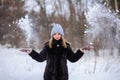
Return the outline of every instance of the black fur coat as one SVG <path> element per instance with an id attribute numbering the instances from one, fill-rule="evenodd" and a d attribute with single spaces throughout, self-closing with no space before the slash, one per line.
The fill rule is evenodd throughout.
<path id="1" fill-rule="evenodd" d="M 54 47 L 50 48 L 49 47 L 49 46 L 47 42 L 44 47 L 40 53 L 38 53 L 34 50 L 29 54 L 32 58 L 39 62 L 42 62 L 46 60 L 46 64 L 47 62 L 44 74 L 44 80 L 68 80 L 68 75 L 67 60 L 69 60 L 71 62 L 75 62 L 79 60 L 83 55 L 84 53 L 79 50 L 79 49 L 74 53 L 71 48 L 69 44 L 67 42 L 67 48 L 65 48 L 62 46 L 62 42 L 61 40 L 57 41 L 54 40 L 52 46 Z"/>

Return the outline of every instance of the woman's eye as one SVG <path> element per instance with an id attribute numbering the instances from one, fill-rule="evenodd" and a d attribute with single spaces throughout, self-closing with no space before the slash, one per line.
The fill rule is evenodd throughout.
<path id="1" fill-rule="evenodd" d="M 60 35 L 60 33 L 56 33 L 53 35 Z"/>
<path id="2" fill-rule="evenodd" d="M 61 35 L 59 32 L 58 35 Z"/>
<path id="3" fill-rule="evenodd" d="M 56 35 L 56 34 L 57 33 L 53 34 Z"/>

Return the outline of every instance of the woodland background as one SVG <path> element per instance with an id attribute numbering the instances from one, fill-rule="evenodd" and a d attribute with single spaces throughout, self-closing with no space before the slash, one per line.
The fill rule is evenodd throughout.
<path id="1" fill-rule="evenodd" d="M 29 17 L 30 18 L 32 18 L 31 22 L 31 26 L 34 30 L 35 33 L 32 34 L 38 34 L 39 44 L 41 49 L 45 41 L 49 40 L 50 36 L 51 26 L 52 23 L 59 23 L 63 26 L 65 34 L 65 38 L 69 41 L 74 49 L 77 48 L 79 48 L 87 44 L 85 41 L 85 33 L 84 33 L 87 27 L 86 26 L 87 24 L 85 14 L 86 13 L 88 12 L 88 6 L 89 1 L 91 1 L 92 4 L 95 4 L 95 2 L 102 4 L 109 8 L 114 12 L 118 13 L 119 15 L 120 7 L 120 0 L 42 0 L 35 0 L 39 6 L 39 12 L 36 12 L 35 9 L 31 9 L 31 11 L 28 11 L 25 5 L 24 6 L 26 0 L 0 0 L 0 44 L 3 45 L 7 44 L 11 44 L 12 47 L 25 47 L 26 45 L 25 36 L 21 29 L 19 28 L 17 23 L 21 17 L 25 18 L 26 13 Z M 96 50 L 97 50 L 101 48 L 101 42 L 98 42 L 99 36 L 93 41 Z M 54 8 L 52 11 L 47 10 L 46 5 L 47 5 L 46 2 L 50 3 L 51 5 L 51 1 L 52 1 L 52 6 L 53 4 Z M 29 46 L 34 48 L 34 41 L 35 40 L 31 41 L 31 46 Z M 66 6 L 69 8 L 65 11 L 63 11 L 63 8 L 65 8 L 65 6 Z M 67 5 L 65 5 L 62 4 L 66 2 L 67 2 Z M 36 6 L 35 7 L 36 9 Z"/>

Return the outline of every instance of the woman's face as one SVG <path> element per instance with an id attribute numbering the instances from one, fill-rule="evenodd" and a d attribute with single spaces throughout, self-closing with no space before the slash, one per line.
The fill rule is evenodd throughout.
<path id="1" fill-rule="evenodd" d="M 60 35 L 62 34 L 56 33 L 53 35 L 53 38 L 56 40 L 60 40 L 62 36 Z"/>

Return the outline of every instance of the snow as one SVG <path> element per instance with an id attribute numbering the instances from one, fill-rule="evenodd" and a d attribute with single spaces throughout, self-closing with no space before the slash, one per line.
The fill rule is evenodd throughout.
<path id="1" fill-rule="evenodd" d="M 120 40 L 119 42 L 120 38 L 119 40 L 120 37 L 118 37 L 119 35 L 120 30 L 119 27 L 120 29 L 119 25 L 120 26 L 119 22 L 120 24 L 120 19 L 118 17 L 117 13 L 114 12 L 107 7 L 105 5 L 96 3 L 94 6 L 90 7 L 89 6 L 89 11 L 85 14 L 87 21 L 87 25 L 88 23 L 86 31 L 83 33 L 88 33 L 89 39 L 87 39 L 91 42 L 94 42 L 98 37 L 101 38 L 104 43 L 104 47 L 108 48 L 112 47 L 110 48 L 115 47 L 119 47 L 120 43 L 119 45 Z M 105 39 L 105 43 L 104 41 Z M 103 45 L 102 46 L 103 48 Z"/>
<path id="2" fill-rule="evenodd" d="M 28 14 L 26 14 L 24 19 L 22 16 L 21 20 L 20 18 L 17 24 L 20 29 L 21 29 L 24 34 L 24 35 L 26 38 L 26 46 L 30 46 L 29 47 L 31 46 L 31 42 L 38 47 L 39 42 L 40 38 L 39 38 L 37 33 L 33 28 L 32 18 L 31 17 L 30 19 Z M 34 34 L 33 35 L 33 33 L 34 33 Z M 34 39 L 33 40 L 33 38 L 34 38 Z"/>
<path id="3" fill-rule="evenodd" d="M 18 23 L 19 26 L 23 32 L 25 32 L 26 37 L 26 41 L 29 42 L 30 42 L 31 37 L 32 37 L 33 32 L 31 26 L 32 24 L 31 23 L 28 15 L 26 15 L 25 18 L 21 18 Z M 29 44 L 29 43 L 28 42 L 28 44 Z"/>
<path id="4" fill-rule="evenodd" d="M 93 51 L 87 52 L 85 52 L 85 54 L 79 61 L 75 63 L 71 63 L 68 61 L 69 76 L 69 80 L 120 80 L 120 59 L 117 54 L 113 56 L 109 56 L 108 54 L 105 55 L 103 54 L 105 52 L 103 51 L 101 49 L 100 53 L 101 55 L 99 57 L 95 57 Z M 47 62 L 40 63 L 34 60 L 26 53 L 20 52 L 19 49 L 15 48 L 10 48 L 9 44 L 7 47 L 7 45 L 5 46 L 0 46 L 0 80 L 43 80 L 43 76 L 46 63 Z M 109 54 L 109 50 L 104 51 Z M 115 53 L 118 53 L 117 50 L 114 50 Z"/>
<path id="5" fill-rule="evenodd" d="M 94 52 L 95 51 L 85 52 L 85 54 L 79 61 L 75 63 L 71 63 L 68 61 L 69 76 L 69 80 L 120 80 L 120 57 L 117 55 L 119 54 L 117 49 L 113 49 L 114 55 L 112 56 L 109 55 L 110 51 L 111 50 L 99 50 L 99 57 L 95 57 Z M 43 75 L 46 63 L 47 62 L 40 63 L 32 59 L 28 54 L 21 52 L 20 52 L 18 48 L 11 48 L 11 45 L 7 45 L 1 46 L 0 44 L 0 80 L 43 80 Z M 93 27 L 89 29 L 84 32 L 86 33 L 90 33 L 94 34 L 93 40 L 101 31 L 101 29 L 107 28 L 106 26 L 110 25 L 110 27 L 112 27 L 116 21 L 117 25 L 116 23 L 117 34 L 119 34 L 120 26 L 119 28 L 120 22 L 120 21 L 116 16 L 115 14 L 110 12 L 108 8 L 107 10 L 104 6 L 96 4 L 95 6 L 92 6 L 92 1 L 91 1 L 86 5 L 89 5 L 90 11 L 89 10 L 87 14 L 86 12 L 86 17 L 88 21 L 88 22 L 91 26 Z M 25 4 L 23 8 L 24 10 L 28 12 L 25 17 L 26 18 L 21 18 L 19 21 L 19 26 L 25 33 L 27 44 L 29 44 L 32 34 L 31 34 L 33 30 L 32 30 L 30 22 L 32 19 L 29 18 L 29 13 L 31 13 L 33 11 L 37 13 L 41 12 L 40 11 L 40 7 L 36 1 L 34 0 L 25 0 Z M 56 14 L 56 15 L 59 14 L 65 15 L 68 20 L 70 15 L 68 2 L 64 0 L 61 0 L 60 2 L 65 4 L 61 4 L 61 6 L 64 6 L 60 9 L 57 9 Z M 57 1 L 46 0 L 45 4 L 46 8 L 45 11 L 46 9 L 47 14 L 52 14 L 53 11 L 54 13 L 55 7 L 55 3 L 57 6 Z M 105 25 L 103 19 L 104 19 L 109 22 Z M 118 41 L 120 41 L 119 39 L 119 35 L 116 35 Z M 85 3 L 84 0 L 82 0 L 82 3 Z M 81 8 L 77 6 L 76 8 L 79 8 L 77 9 Z M 75 3 L 74 0 L 73 3 Z M 11 25 L 8 26 L 11 27 Z M 103 26 L 103 28 L 100 27 Z M 1 30 L 3 30 L 2 27 Z M 102 23 L 97 23 L 100 22 Z M 92 26 L 97 26 L 95 27 Z M 38 42 L 40 41 L 35 41 Z"/>
<path id="6" fill-rule="evenodd" d="M 32 59 L 25 53 L 22 53 L 18 50 L 20 49 L 10 48 L 6 48 L 5 46 L 1 46 L 0 49 L 1 54 L 0 55 L 0 64 L 1 62 L 0 67 L 1 65 L 0 70 L 0 80 L 40 80 L 40 79 L 42 80 L 43 72 L 45 63 L 43 63 L 41 64 Z"/>
<path id="7" fill-rule="evenodd" d="M 25 0 L 25 4 L 23 8 L 23 9 L 29 13 L 32 11 L 36 11 L 34 12 L 39 13 L 40 12 L 40 8 L 36 1 L 34 0 Z"/>

